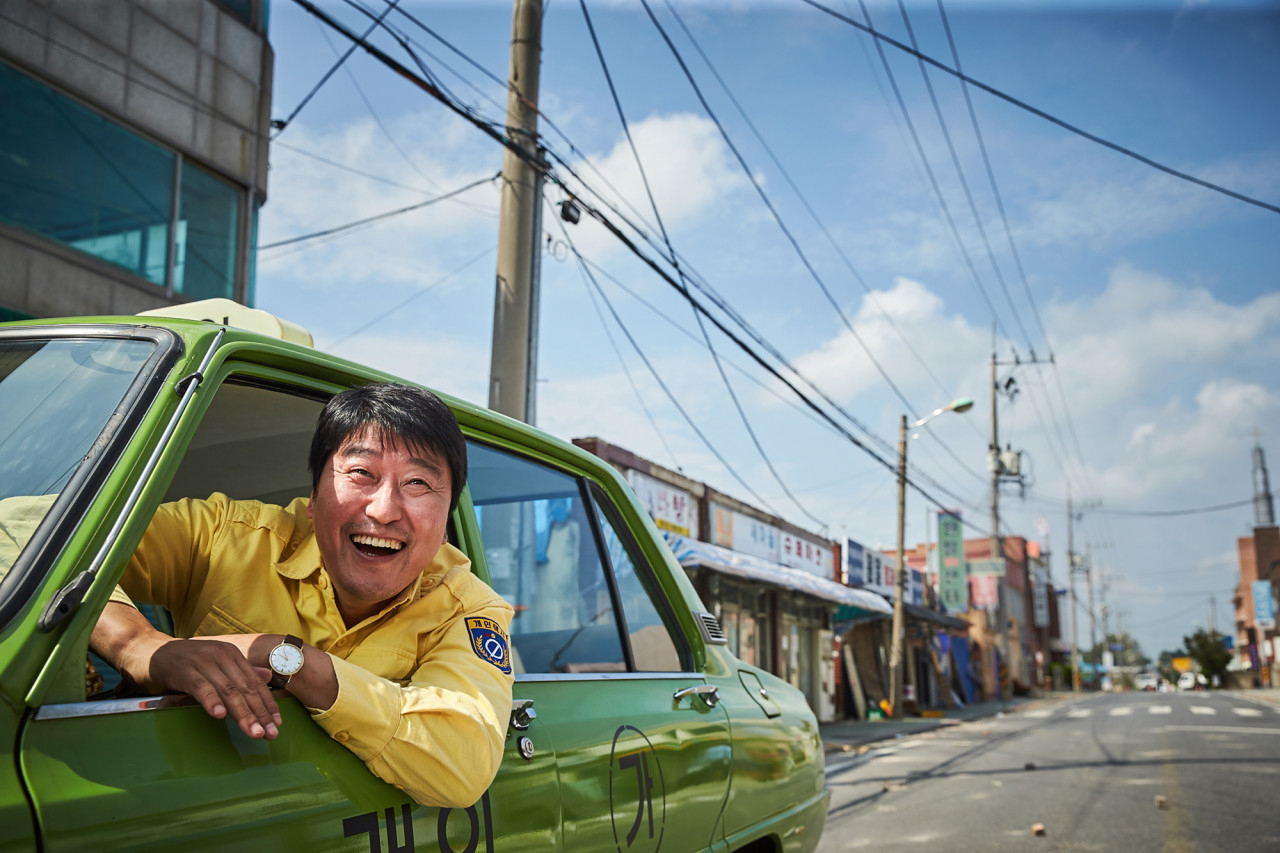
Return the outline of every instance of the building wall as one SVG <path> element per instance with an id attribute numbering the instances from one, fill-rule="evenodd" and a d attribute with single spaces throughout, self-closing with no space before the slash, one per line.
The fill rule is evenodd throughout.
<path id="1" fill-rule="evenodd" d="M 1249 638 L 1252 631 L 1259 644 L 1265 639 L 1275 637 L 1275 631 L 1258 632 L 1251 584 L 1258 580 L 1270 580 L 1272 584 L 1272 595 L 1275 596 L 1275 585 L 1280 576 L 1280 527 L 1271 526 L 1255 528 L 1252 536 L 1237 539 L 1240 577 L 1233 600 L 1235 612 L 1236 642 L 1237 655 L 1248 667 L 1251 662 L 1249 651 Z"/>
<path id="2" fill-rule="evenodd" d="M 104 182 L 125 187 L 124 193 L 103 188 L 94 208 L 87 199 L 91 191 L 73 170 L 66 186 L 50 187 L 57 175 L 36 165 L 0 183 L 8 202 L 0 212 L 0 309 L 7 317 L 130 312 L 208 295 L 209 281 L 227 281 L 227 296 L 251 302 L 251 257 L 256 228 L 255 208 L 265 200 L 273 56 L 265 36 L 265 0 L 6 0 L 0 7 L 0 68 L 13 91 L 22 91 L 58 121 L 66 118 L 66 141 L 99 151 Z M 133 241 L 143 228 L 122 225 L 104 235 L 101 212 L 136 188 L 135 165 L 80 130 L 75 122 L 99 121 L 102 131 L 173 164 L 172 201 L 165 209 L 148 200 L 165 241 L 181 241 L 182 250 L 152 252 L 152 265 L 122 263 L 101 245 Z M 197 241 L 208 229 L 192 219 L 203 190 L 211 187 L 221 205 L 208 214 L 226 231 L 214 262 L 202 265 Z M 44 219 L 22 219 L 31 206 L 20 187 L 34 183 L 41 199 L 64 196 L 60 206 Z M 29 128 L 10 128 L 0 140 L 8 155 L 20 146 L 40 146 Z M 68 210 L 85 220 L 68 226 Z M 175 258 L 168 270 L 162 269 L 167 254 Z M 187 216 L 177 211 L 184 198 Z"/>

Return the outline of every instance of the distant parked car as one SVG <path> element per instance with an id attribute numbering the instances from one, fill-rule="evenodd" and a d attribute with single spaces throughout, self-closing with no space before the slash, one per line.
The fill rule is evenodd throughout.
<path id="1" fill-rule="evenodd" d="M 1159 687 L 1161 679 L 1157 673 L 1153 672 L 1140 672 L 1135 676 L 1134 681 L 1135 689 L 1146 691 L 1156 691 Z"/>
<path id="2" fill-rule="evenodd" d="M 1191 672 L 1184 672 L 1179 677 L 1177 685 L 1178 690 L 1183 691 L 1203 689 L 1208 684 L 1208 680 L 1202 675 Z"/>

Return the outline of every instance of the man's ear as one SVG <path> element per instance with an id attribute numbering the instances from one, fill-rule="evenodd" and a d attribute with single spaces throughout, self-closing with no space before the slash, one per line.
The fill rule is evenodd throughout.
<path id="1" fill-rule="evenodd" d="M 310 494 L 306 510 L 308 519 L 313 519 L 313 510 L 316 496 L 314 487 Z"/>

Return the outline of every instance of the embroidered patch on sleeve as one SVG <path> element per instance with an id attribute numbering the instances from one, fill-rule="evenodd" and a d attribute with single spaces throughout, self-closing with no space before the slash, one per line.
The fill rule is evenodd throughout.
<path id="1" fill-rule="evenodd" d="M 492 664 L 504 673 L 508 674 L 512 672 L 508 640 L 500 625 L 493 620 L 481 617 L 468 617 L 465 621 L 468 630 L 472 648 L 478 657 Z"/>

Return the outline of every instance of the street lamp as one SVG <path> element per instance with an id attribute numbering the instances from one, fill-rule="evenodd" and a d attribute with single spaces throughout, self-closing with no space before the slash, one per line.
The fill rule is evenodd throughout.
<path id="1" fill-rule="evenodd" d="M 906 571 L 905 558 L 905 520 L 906 464 L 907 456 L 906 445 L 908 428 L 907 415 L 902 415 L 899 445 L 898 491 L 897 561 L 890 661 L 890 698 L 893 717 L 902 717 L 903 653 L 904 613 L 904 591 Z M 972 398 L 958 398 L 943 406 L 911 424 L 910 429 L 921 427 L 937 416 L 948 411 L 960 413 L 968 411 L 973 405 Z"/>

